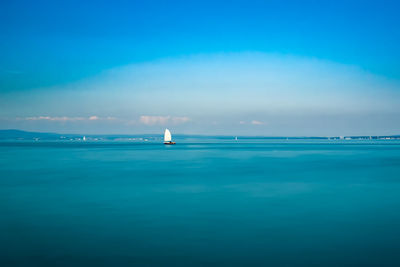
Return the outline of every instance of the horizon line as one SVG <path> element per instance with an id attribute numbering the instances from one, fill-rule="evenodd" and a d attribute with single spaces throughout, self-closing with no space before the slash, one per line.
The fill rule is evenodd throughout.
<path id="1" fill-rule="evenodd" d="M 253 138 L 259 137 L 266 138 L 281 138 L 279 137 L 286 138 L 329 138 L 352 137 L 396 137 L 400 136 L 400 133 L 396 134 L 378 135 L 329 135 L 300 135 L 296 136 L 278 135 L 243 135 L 221 134 L 209 134 L 211 135 L 203 134 L 192 134 L 174 133 L 173 136 L 193 136 L 216 137 L 240 137 L 244 138 L 248 137 Z M 82 133 L 70 133 L 48 132 L 30 131 L 18 129 L 0 129 L 0 131 L 18 131 L 28 133 L 46 134 L 67 135 L 90 136 L 125 136 L 154 135 L 158 135 L 162 136 L 164 133 L 131 133 L 127 134 L 121 133 L 86 133 L 88 134 Z"/>

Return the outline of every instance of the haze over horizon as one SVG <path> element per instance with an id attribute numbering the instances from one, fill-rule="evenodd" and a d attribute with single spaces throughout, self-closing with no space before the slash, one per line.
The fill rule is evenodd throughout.
<path id="1" fill-rule="evenodd" d="M 304 136 L 381 135 L 400 134 L 400 34 L 398 30 L 400 22 L 396 12 L 400 6 L 396 1 L 340 1 L 320 3 L 313 1 L 234 1 L 229 4 L 207 1 L 189 3 L 174 1 L 168 4 L 156 1 L 149 3 L 121 1 L 112 4 L 105 2 L 73 2 L 55 4 L 51 1 L 3 1 L 0 6 L 0 128 L 45 132 L 96 134 L 160 134 L 167 126 L 173 133 L 213 135 Z"/>

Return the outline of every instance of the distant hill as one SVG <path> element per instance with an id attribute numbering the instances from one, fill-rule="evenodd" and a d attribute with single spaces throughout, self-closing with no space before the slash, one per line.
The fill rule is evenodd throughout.
<path id="1" fill-rule="evenodd" d="M 39 138 L 39 139 L 48 140 L 59 139 L 61 135 L 60 134 L 52 133 L 31 132 L 19 130 L 11 129 L 7 130 L 0 130 L 0 140 L 16 140 L 21 139 L 25 140 Z"/>
<path id="2" fill-rule="evenodd" d="M 8 129 L 6 130 L 0 130 L 0 140 L 81 140 L 84 135 L 82 134 L 61 134 L 55 133 L 33 132 L 25 131 L 13 129 Z M 143 135 L 119 135 L 113 134 L 107 135 L 101 134 L 97 135 L 85 135 L 86 140 L 118 140 L 123 139 L 121 140 L 136 139 L 134 140 L 148 139 L 161 138 L 162 136 L 161 134 L 157 135 L 141 134 Z"/>

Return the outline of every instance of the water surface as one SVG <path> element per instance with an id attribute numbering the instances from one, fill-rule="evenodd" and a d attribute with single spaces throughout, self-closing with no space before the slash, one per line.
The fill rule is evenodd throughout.
<path id="1" fill-rule="evenodd" d="M 400 143 L 395 141 L 252 140 L 235 142 L 204 140 L 193 142 L 189 140 L 173 146 L 166 146 L 152 142 L 0 142 L 0 266 L 273 266 L 400 266 Z"/>

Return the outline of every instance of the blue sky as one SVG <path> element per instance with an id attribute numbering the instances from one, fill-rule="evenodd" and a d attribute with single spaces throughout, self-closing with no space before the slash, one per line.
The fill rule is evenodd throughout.
<path id="1" fill-rule="evenodd" d="M 400 132 L 399 113 L 400 47 L 400 20 L 397 13 L 400 4 L 396 1 L 35 1 L 1 1 L 0 7 L 0 128 L 15 128 L 40 131 L 101 133 L 133 133 L 158 132 L 166 126 L 182 133 L 268 135 L 335 135 L 358 134 L 395 134 Z"/>

